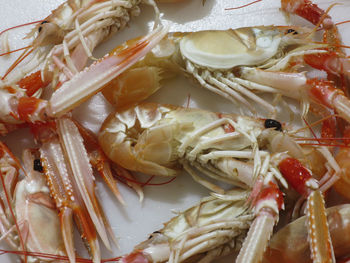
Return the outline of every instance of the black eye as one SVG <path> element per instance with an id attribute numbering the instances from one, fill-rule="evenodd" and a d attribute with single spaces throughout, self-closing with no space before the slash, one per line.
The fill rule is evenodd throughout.
<path id="1" fill-rule="evenodd" d="M 275 128 L 275 130 L 280 131 L 282 131 L 282 127 L 281 123 L 273 119 L 266 119 L 264 124 L 265 128 Z"/>
<path id="2" fill-rule="evenodd" d="M 41 22 L 41 25 L 46 23 L 48 23 L 48 21 L 45 21 L 45 20 Z M 40 33 L 42 29 L 42 27 L 40 26 L 38 29 L 39 34 Z"/>
<path id="3" fill-rule="evenodd" d="M 154 231 L 149 237 L 148 239 L 154 238 L 153 237 L 153 235 L 159 233 L 159 234 L 162 232 L 158 231 Z"/>
<path id="4" fill-rule="evenodd" d="M 293 35 L 295 35 L 299 33 L 295 30 L 293 29 L 289 29 L 285 32 L 288 34 L 293 33 Z"/>
<path id="5" fill-rule="evenodd" d="M 36 159 L 34 160 L 34 164 L 33 168 L 34 170 L 39 172 L 43 172 L 43 167 L 42 167 L 40 159 Z"/>

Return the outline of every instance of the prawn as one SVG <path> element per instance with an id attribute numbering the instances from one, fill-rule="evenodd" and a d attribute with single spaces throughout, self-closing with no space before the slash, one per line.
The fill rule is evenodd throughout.
<path id="1" fill-rule="evenodd" d="M 305 158 L 302 148 L 286 133 L 282 133 L 282 125 L 277 121 L 269 119 L 257 119 L 231 114 L 220 114 L 198 109 L 183 108 L 171 105 L 166 105 L 147 103 L 142 103 L 110 114 L 101 127 L 98 138 L 101 146 L 105 153 L 110 159 L 126 169 L 154 175 L 167 176 L 174 176 L 182 166 L 195 180 L 212 191 L 224 195 L 224 190 L 217 185 L 199 176 L 196 170 L 213 179 L 251 190 L 251 201 L 256 217 L 249 232 L 248 237 L 238 257 L 238 262 L 253 262 L 261 257 L 283 204 L 282 194 L 277 185 L 277 181 L 286 187 L 288 184 L 304 197 L 308 198 L 311 239 L 321 230 L 317 227 L 321 225 L 327 229 L 325 218 L 312 216 L 317 210 L 322 214 L 324 203 L 319 191 L 319 185 L 301 161 Z M 322 237 L 315 236 L 311 247 L 315 254 L 332 258 L 332 250 L 328 234 L 321 231 Z M 332 168 L 334 174 L 340 173 L 340 169 L 329 152 L 323 148 L 323 152 Z M 324 241 L 327 241 L 327 253 L 321 248 Z M 256 230 L 260 232 L 259 237 L 253 236 Z M 262 242 L 255 242 L 258 238 Z M 263 230 L 258 230 L 261 226 Z"/>
<path id="2" fill-rule="evenodd" d="M 111 251 L 111 246 L 108 236 L 111 236 L 113 243 L 117 242 L 96 195 L 93 171 L 90 162 L 96 165 L 103 177 L 105 172 L 108 178 L 104 178 L 117 198 L 123 203 L 124 202 L 115 184 L 117 182 L 111 180 L 109 175 L 110 171 L 103 160 L 90 160 L 90 156 L 99 157 L 98 150 L 94 148 L 94 145 L 89 146 L 91 154 L 88 153 L 84 145 L 84 139 L 79 131 L 83 127 L 79 127 L 70 119 L 66 117 L 48 123 L 32 125 L 31 129 L 36 139 L 40 144 L 39 152 L 44 174 L 46 178 L 49 188 L 55 204 L 59 212 L 59 217 L 61 224 L 61 230 L 65 246 L 70 262 L 75 262 L 74 242 L 73 233 L 73 218 L 90 254 L 93 262 L 100 262 L 101 258 L 99 243 L 97 237 L 97 232 L 107 248 Z"/>
<path id="3" fill-rule="evenodd" d="M 110 244 L 107 231 L 115 242 L 114 235 L 102 211 L 94 190 L 94 178 L 88 154 L 84 146 L 82 138 L 76 125 L 68 118 L 62 116 L 100 89 L 105 81 L 109 78 L 113 78 L 143 56 L 148 47 L 144 44 L 154 41 L 156 44 L 166 31 L 162 26 L 150 34 L 150 38 L 142 38 L 130 49 L 125 50 L 117 54 L 112 54 L 97 62 L 84 71 L 76 74 L 74 78 L 66 82 L 57 90 L 53 94 L 49 101 L 27 96 L 17 97 L 18 93 L 11 93 L 11 88 L 6 89 L 8 95 L 13 96 L 13 100 L 6 101 L 3 112 L 5 117 L 15 120 L 15 124 L 26 122 L 32 124 L 33 130 L 38 141 L 42 143 L 41 155 L 45 162 L 47 177 L 52 195 L 56 204 L 60 211 L 60 220 L 62 227 L 62 234 L 67 253 L 71 262 L 75 261 L 74 245 L 72 231 L 72 217 L 74 217 L 87 244 L 94 262 L 100 262 L 100 253 L 95 228 L 106 246 L 110 249 Z M 104 178 L 117 198 L 123 202 L 120 195 L 115 186 L 115 182 L 103 165 L 102 167 Z M 52 112 L 54 103 L 59 107 L 59 111 Z M 70 95 L 66 96 L 69 89 Z M 71 179 L 71 173 L 75 177 Z M 64 164 L 66 159 L 68 165 Z M 58 131 L 51 130 L 58 129 Z"/>
<path id="4" fill-rule="evenodd" d="M 76 73 L 82 70 L 85 66 L 89 58 L 93 58 L 92 52 L 96 46 L 115 33 L 123 29 L 132 18 L 140 14 L 140 5 L 144 3 L 150 5 L 154 8 L 156 16 L 156 24 L 159 24 L 159 11 L 154 1 L 134 0 L 119 0 L 115 1 L 105 0 L 101 1 L 91 0 L 68 0 L 63 3 L 54 10 L 27 34 L 27 38 L 33 39 L 29 46 L 19 58 L 8 70 L 2 78 L 10 83 L 14 83 L 21 79 L 31 71 L 39 66 L 41 67 L 40 72 L 42 78 L 49 82 L 53 82 L 57 84 L 65 79 L 70 79 Z M 28 65 L 17 67 L 29 53 L 33 55 Z"/>
<path id="5" fill-rule="evenodd" d="M 253 219 L 253 215 L 251 211 L 244 202 L 248 195 L 247 191 L 241 190 L 232 190 L 222 195 L 215 194 L 204 198 L 196 205 L 179 214 L 168 222 L 164 224 L 164 228 L 154 232 L 149 236 L 149 239 L 136 246 L 133 252 L 120 258 L 119 263 L 143 262 L 145 263 L 152 262 L 182 262 L 188 260 L 196 260 L 196 262 L 209 262 L 214 259 L 240 249 L 245 236 Z"/>
<path id="6" fill-rule="evenodd" d="M 170 33 L 149 53 L 145 57 L 106 86 L 103 92 L 107 100 L 117 107 L 122 107 L 130 103 L 142 100 L 162 87 L 164 81 L 180 73 L 184 73 L 202 87 L 211 91 L 235 103 L 242 109 L 247 109 L 254 114 L 258 111 L 254 105 L 258 105 L 267 112 L 269 117 L 274 118 L 277 113 L 276 107 L 264 99 L 260 94 L 265 93 L 276 94 L 295 99 L 302 104 L 302 117 L 305 117 L 310 107 L 315 108 L 320 104 L 324 108 L 334 111 L 346 120 L 350 121 L 350 102 L 342 90 L 338 88 L 338 84 L 324 79 L 309 78 L 307 74 L 308 67 L 324 71 L 345 80 L 348 73 L 349 63 L 343 52 L 331 48 L 339 46 L 340 37 L 334 23 L 332 30 L 327 27 L 327 41 L 319 43 L 312 38 L 314 31 L 306 27 L 294 26 L 262 26 L 223 30 L 212 30 L 182 33 L 178 32 Z M 305 14 L 311 13 L 316 6 L 308 5 L 301 8 Z M 128 41 L 116 49 L 125 48 L 134 41 Z M 317 17 L 317 23 L 323 22 L 324 12 Z M 292 8 L 285 7 L 282 0 L 283 10 L 293 12 Z M 127 96 L 130 89 L 136 96 Z"/>
<path id="7" fill-rule="evenodd" d="M 113 53 L 96 62 L 83 71 L 78 73 L 70 80 L 63 83 L 61 87 L 54 92 L 49 100 L 45 100 L 29 95 L 18 85 L 8 85 L 5 83 L 0 83 L 0 99 L 4 102 L 1 106 L 0 111 L 0 132 L 4 134 L 15 127 L 27 122 L 28 123 L 43 122 L 57 118 L 62 116 L 85 101 L 99 91 L 105 83 L 112 79 L 125 70 L 143 56 L 150 47 L 148 45 L 154 46 L 162 37 L 166 31 L 165 27 L 161 26 L 155 30 L 147 37 L 141 39 L 135 43 L 130 48 L 118 53 Z M 31 87 L 33 82 L 40 78 L 40 75 L 35 75 L 32 81 L 32 74 L 26 80 L 27 86 Z M 42 85 L 37 86 L 42 87 Z"/>
<path id="8" fill-rule="evenodd" d="M 79 81 L 72 86 L 81 87 L 81 80 L 95 89 L 96 83 L 89 83 L 94 81 L 96 71 L 103 72 L 102 76 L 98 75 L 98 81 L 120 73 L 120 69 L 124 70 L 138 59 L 143 56 L 145 42 L 152 41 L 158 42 L 157 37 L 165 33 L 164 27 L 160 27 L 150 34 L 151 38 L 143 38 L 130 49 L 125 50 L 119 54 L 112 54 L 95 63 L 84 71 L 76 74 L 74 78 L 63 83 L 59 89 L 54 93 L 49 101 L 42 100 L 27 93 L 17 84 L 11 84 L 9 80 L 1 82 L 1 90 L 5 94 L 3 98 L 10 97 L 3 105 L 1 115 L 5 134 L 8 130 L 6 125 L 20 125 L 24 122 L 32 123 L 32 130 L 37 139 L 41 143 L 40 152 L 46 178 L 55 204 L 58 210 L 63 240 L 68 257 L 71 262 L 75 262 L 75 255 L 73 237 L 73 226 L 72 221 L 73 217 L 93 259 L 93 262 L 100 262 L 100 250 L 97 238 L 97 232 L 107 248 L 111 250 L 107 232 L 108 232 L 116 244 L 116 241 L 106 218 L 101 210 L 101 206 L 96 197 L 94 189 L 94 179 L 86 150 L 83 144 L 83 140 L 75 124 L 67 118 L 59 118 L 77 105 L 71 104 L 71 108 L 58 116 L 45 112 L 51 107 L 50 101 L 56 97 L 55 93 L 64 90 L 69 81 Z M 26 87 L 32 88 L 32 84 L 37 80 L 42 81 L 41 74 L 35 74 L 35 80 L 31 79 L 33 75 L 29 75 Z M 122 201 L 121 197 L 113 181 L 109 183 L 114 193 Z M 62 93 L 58 102 L 63 98 L 67 98 L 66 93 Z M 106 167 L 102 163 L 101 172 L 106 172 Z M 71 96 L 71 98 L 81 95 L 79 91 Z M 95 93 L 90 90 L 90 97 Z M 40 88 L 46 85 L 42 82 Z M 95 160 L 98 166 L 100 160 Z M 74 160 L 80 160 L 76 164 Z M 111 175 L 107 180 L 111 181 Z M 56 122 L 51 121 L 56 118 Z"/>
<path id="9" fill-rule="evenodd" d="M 40 251 L 44 253 L 52 254 L 53 258 L 67 255 L 66 254 L 60 233 L 60 223 L 57 211 L 52 199 L 49 194 L 49 190 L 42 172 L 36 149 L 26 149 L 23 153 L 23 168 L 5 144 L 0 141 L 0 172 L 2 187 L 0 213 L 0 231 L 2 236 L 13 249 L 21 251 L 33 252 Z M 24 256 L 25 262 L 37 260 L 46 260 L 39 256 L 31 259 Z M 26 173 L 23 179 L 19 181 L 19 171 L 21 169 Z"/>

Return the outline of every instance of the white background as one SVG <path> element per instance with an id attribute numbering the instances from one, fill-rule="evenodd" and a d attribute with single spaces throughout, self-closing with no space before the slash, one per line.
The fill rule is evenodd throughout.
<path id="1" fill-rule="evenodd" d="M 193 182 L 189 175 L 183 174 L 172 183 L 166 186 L 150 187 L 145 188 L 145 199 L 143 203 L 139 203 L 138 198 L 134 192 L 120 184 L 121 191 L 127 203 L 127 207 L 121 207 L 101 182 L 98 182 L 98 192 L 115 234 L 119 238 L 120 249 L 115 248 L 113 254 L 104 251 L 103 257 L 109 258 L 130 252 L 135 245 L 147 238 L 149 233 L 162 228 L 162 224 L 173 216 L 171 210 L 180 211 L 196 203 L 201 196 L 208 195 L 208 190 Z M 227 11 L 223 9 L 246 4 L 247 0 L 207 0 L 203 7 L 202 0 L 190 0 L 175 4 L 159 4 L 164 19 L 171 21 L 171 31 L 191 31 L 205 29 L 223 29 L 259 25 L 286 25 L 286 19 L 279 10 L 281 4 L 276 0 L 266 0 L 242 9 Z M 181 105 L 186 105 L 190 95 L 190 107 L 199 107 L 217 111 L 232 112 L 232 105 L 220 97 L 194 86 L 187 80 L 183 78 L 168 82 L 168 85 L 148 100 Z M 43 19 L 63 1 L 56 0 L 13 0 L 9 1 L 0 0 L 0 15 L 1 19 L 0 30 L 20 24 Z M 141 16 L 133 20 L 128 27 L 98 47 L 94 53 L 94 57 L 100 57 L 120 43 L 126 40 L 146 33 L 151 26 L 153 15 L 152 9 L 143 5 Z M 97 133 L 102 121 L 111 109 L 101 96 L 97 96 L 74 111 L 74 115 L 85 125 Z M 11 133 L 4 140 L 18 157 L 23 149 L 33 144 L 32 139 L 27 130 L 22 130 Z M 22 37 L 32 28 L 29 26 L 9 32 L 9 39 L 12 49 L 23 47 L 29 42 Z M 331 14 L 336 22 L 350 19 L 350 1 L 336 1 L 344 4 L 335 7 L 331 10 Z M 0 75 L 4 74 L 8 65 L 15 59 L 16 54 L 0 58 Z M 346 24 L 339 26 L 343 36 L 344 43 L 350 45 L 350 39 L 344 33 L 350 26 Z M 0 262 L 15 262 L 17 258 L 1 255 Z M 326 9 L 333 1 L 325 1 L 317 0 L 321 7 Z M 77 246 L 80 254 L 84 255 L 85 250 L 77 237 Z M 293 24 L 308 24 L 300 19 L 292 18 Z M 19 138 L 21 142 L 20 147 L 18 142 Z M 228 260 L 224 262 L 233 262 Z"/>

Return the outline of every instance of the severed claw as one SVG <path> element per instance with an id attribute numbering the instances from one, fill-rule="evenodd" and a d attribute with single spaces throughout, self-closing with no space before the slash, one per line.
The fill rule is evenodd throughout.
<path id="1" fill-rule="evenodd" d="M 8 98 L 3 102 L 5 106 L 0 112 L 0 134 L 5 134 L 19 125 L 24 122 L 28 122 L 32 123 L 45 121 L 62 116 L 85 101 L 98 92 L 110 81 L 137 62 L 151 50 L 164 36 L 167 33 L 168 27 L 160 26 L 148 35 L 134 42 L 130 46 L 119 49 L 111 54 L 107 55 L 84 70 L 76 74 L 69 80 L 63 83 L 61 87 L 54 92 L 50 100 L 45 100 L 30 96 L 16 84 L 13 89 L 9 89 L 4 83 L 0 83 L 0 89 L 1 97 Z M 41 81 L 38 89 L 48 84 Z M 11 106 L 9 103 L 11 98 Z"/>

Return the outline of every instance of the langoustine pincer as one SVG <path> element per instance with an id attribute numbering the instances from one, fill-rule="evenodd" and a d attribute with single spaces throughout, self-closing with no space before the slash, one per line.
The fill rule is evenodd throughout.
<path id="1" fill-rule="evenodd" d="M 159 24 L 159 11 L 154 1 L 130 0 L 111 1 L 79 0 L 70 0 L 63 3 L 58 7 L 29 33 L 27 37 L 32 38 L 32 42 L 10 67 L 1 79 L 0 90 L 2 105 L 0 113 L 0 134 L 4 135 L 26 121 L 36 121 L 22 115 L 21 112 L 29 107 L 36 108 L 41 107 L 35 99 L 41 95 L 44 88 L 49 85 L 56 89 L 85 68 L 88 58 L 92 58 L 92 50 L 101 42 L 126 26 L 131 17 L 139 15 L 141 3 L 152 5 L 156 14 L 156 24 Z"/>

